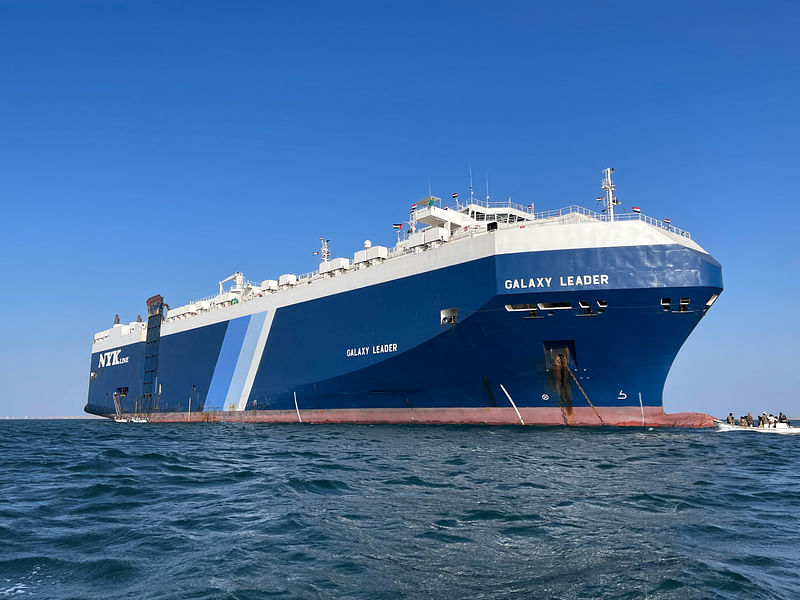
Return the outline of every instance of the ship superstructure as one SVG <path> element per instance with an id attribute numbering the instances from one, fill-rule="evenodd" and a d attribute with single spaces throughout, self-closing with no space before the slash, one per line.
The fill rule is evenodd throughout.
<path id="1" fill-rule="evenodd" d="M 696 413 L 665 415 L 661 406 L 664 381 L 678 349 L 722 291 L 721 267 L 687 232 L 638 212 L 620 213 L 609 168 L 604 171 L 602 213 L 575 206 L 542 213 L 512 202 L 453 198 L 452 208 L 433 195 L 413 205 L 406 228 L 392 248 L 367 242 L 351 257 L 331 257 L 328 241 L 320 237 L 320 269 L 300 276 L 289 273 L 254 283 L 238 272 L 221 281 L 216 294 L 168 310 L 160 295 L 148 299 L 148 322 L 120 324 L 94 335 L 87 412 L 109 416 L 145 414 L 151 421 L 222 420 L 331 422 L 413 422 L 565 424 L 674 424 L 710 426 L 710 417 Z"/>

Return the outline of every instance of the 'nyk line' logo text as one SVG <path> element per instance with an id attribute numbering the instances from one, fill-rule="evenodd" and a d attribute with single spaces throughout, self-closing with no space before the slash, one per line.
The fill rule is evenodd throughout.
<path id="1" fill-rule="evenodd" d="M 99 358 L 99 362 L 98 367 L 101 368 L 106 366 L 110 366 L 128 363 L 129 358 L 128 356 L 120 358 L 119 355 L 122 349 L 108 352 L 100 353 Z"/>

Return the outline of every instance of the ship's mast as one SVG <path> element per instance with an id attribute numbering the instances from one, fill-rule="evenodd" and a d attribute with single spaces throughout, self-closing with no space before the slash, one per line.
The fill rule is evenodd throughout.
<path id="1" fill-rule="evenodd" d="M 469 168 L 469 175 L 470 183 L 469 187 L 470 195 L 470 202 L 474 201 L 473 189 L 473 185 L 472 168 L 470 163 Z"/>
<path id="2" fill-rule="evenodd" d="M 321 262 L 325 262 L 329 261 L 330 257 L 330 253 L 329 244 L 330 240 L 325 239 L 321 236 L 320 239 L 321 247 L 319 252 L 321 260 Z"/>
<path id="3" fill-rule="evenodd" d="M 604 176 L 601 187 L 605 192 L 604 204 L 606 205 L 609 221 L 614 222 L 614 206 L 618 204 L 614 191 L 616 186 L 613 184 L 611 176 L 615 169 L 609 167 L 603 170 Z"/>

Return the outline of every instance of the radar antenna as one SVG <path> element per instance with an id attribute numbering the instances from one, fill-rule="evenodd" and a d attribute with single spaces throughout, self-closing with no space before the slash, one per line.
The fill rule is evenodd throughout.
<path id="1" fill-rule="evenodd" d="M 604 176 L 601 186 L 605 193 L 605 197 L 602 201 L 606 207 L 609 219 L 609 221 L 614 221 L 614 206 L 619 204 L 615 194 L 615 185 L 613 184 L 611 176 L 614 171 L 614 168 L 606 168 L 603 170 Z"/>
<path id="2" fill-rule="evenodd" d="M 319 255 L 322 262 L 327 262 L 330 258 L 330 253 L 329 244 L 330 240 L 320 237 L 320 242 L 321 246 L 319 251 L 312 254 Z"/>

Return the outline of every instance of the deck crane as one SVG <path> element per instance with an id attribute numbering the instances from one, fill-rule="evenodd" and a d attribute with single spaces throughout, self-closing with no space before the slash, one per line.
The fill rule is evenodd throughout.
<path id="1" fill-rule="evenodd" d="M 224 294 L 223 284 L 229 281 L 234 281 L 234 286 L 232 289 L 242 290 L 244 285 L 244 276 L 242 272 L 237 272 L 219 282 L 219 294 Z"/>

